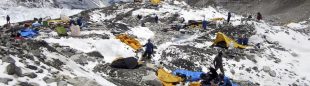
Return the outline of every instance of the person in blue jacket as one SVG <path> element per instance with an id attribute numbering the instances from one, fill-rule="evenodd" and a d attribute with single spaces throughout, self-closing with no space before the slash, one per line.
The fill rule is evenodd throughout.
<path id="1" fill-rule="evenodd" d="M 77 23 L 81 28 L 83 24 L 82 20 L 82 17 L 79 17 L 77 20 Z"/>
<path id="2" fill-rule="evenodd" d="M 151 55 L 152 55 L 154 51 L 153 48 L 154 50 L 154 45 L 152 44 L 150 39 L 148 39 L 148 42 L 142 47 L 146 47 L 146 49 L 143 55 L 144 59 L 146 56 L 147 59 L 151 59 Z"/>
<path id="3" fill-rule="evenodd" d="M 248 45 L 248 38 L 245 36 L 244 36 L 242 44 L 244 45 Z"/>
<path id="4" fill-rule="evenodd" d="M 238 44 L 241 44 L 242 46 L 243 42 L 243 38 L 242 35 L 239 35 L 238 39 L 237 40 Z"/>
<path id="5" fill-rule="evenodd" d="M 205 20 L 202 21 L 202 26 L 205 31 L 207 28 L 207 24 L 209 23 Z"/>

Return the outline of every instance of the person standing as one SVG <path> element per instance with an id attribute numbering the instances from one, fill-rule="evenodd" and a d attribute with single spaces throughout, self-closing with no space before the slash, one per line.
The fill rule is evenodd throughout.
<path id="1" fill-rule="evenodd" d="M 262 20 L 263 17 L 262 16 L 260 12 L 258 12 L 257 15 L 257 19 L 258 21 Z"/>
<path id="2" fill-rule="evenodd" d="M 6 20 L 7 20 L 7 24 L 10 24 L 10 17 L 11 16 L 7 15 Z"/>
<path id="3" fill-rule="evenodd" d="M 209 23 L 205 20 L 202 21 L 202 26 L 205 31 L 207 28 L 207 24 Z"/>
<path id="4" fill-rule="evenodd" d="M 229 23 L 231 18 L 231 12 L 228 12 L 227 23 Z"/>
<path id="5" fill-rule="evenodd" d="M 223 73 L 221 74 L 224 74 L 223 62 L 222 57 L 222 52 L 217 53 L 219 54 L 214 58 L 213 64 L 215 68 L 215 70 L 221 69 L 219 70 Z"/>
<path id="6" fill-rule="evenodd" d="M 149 59 L 151 59 L 151 54 L 152 56 L 154 49 L 153 51 L 154 47 L 153 42 L 152 44 L 150 39 L 148 39 L 148 42 L 142 47 L 146 47 L 146 49 L 142 57 Z"/>

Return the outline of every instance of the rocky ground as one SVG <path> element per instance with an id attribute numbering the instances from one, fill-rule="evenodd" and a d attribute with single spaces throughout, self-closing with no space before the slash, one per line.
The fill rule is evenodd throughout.
<path id="1" fill-rule="evenodd" d="M 206 71 L 205 69 L 210 66 L 213 59 L 219 51 L 224 52 L 224 58 L 225 71 L 232 77 L 233 81 L 243 86 L 252 86 L 267 85 L 257 80 L 249 80 L 250 79 L 266 79 L 263 77 L 280 80 L 287 77 L 298 78 L 294 83 L 282 84 L 278 81 L 275 85 L 288 85 L 293 86 L 302 85 L 307 86 L 310 81 L 305 78 L 301 78 L 291 69 L 275 69 L 270 66 L 263 66 L 259 65 L 261 59 L 267 59 L 274 64 L 282 64 L 282 59 L 272 53 L 267 55 L 265 51 L 276 50 L 286 52 L 290 52 L 278 43 L 262 36 L 264 48 L 236 49 L 229 50 L 211 47 L 216 32 L 223 32 L 233 38 L 233 34 L 237 33 L 248 34 L 249 37 L 258 35 L 255 24 L 246 24 L 234 25 L 224 24 L 217 28 L 211 28 L 207 30 L 202 30 L 198 28 L 189 28 L 184 30 L 184 32 L 178 31 L 162 31 L 170 27 L 170 22 L 177 20 L 173 13 L 166 12 L 157 15 L 164 16 L 160 18 L 160 23 L 155 23 L 149 14 L 139 21 L 136 17 L 135 11 L 142 9 L 149 9 L 156 10 L 152 6 L 135 3 L 126 3 L 124 4 L 118 4 L 107 7 L 87 10 L 73 17 L 84 17 L 88 24 L 83 31 L 95 31 L 93 32 L 107 31 L 112 34 L 99 33 L 84 34 L 80 37 L 66 37 L 48 36 L 54 34 L 42 32 L 37 38 L 24 40 L 16 40 L 10 37 L 9 32 L 17 31 L 19 27 L 15 30 L 8 30 L 3 27 L 1 34 L 0 47 L 1 67 L 6 67 L 3 72 L 5 77 L 0 77 L 0 83 L 7 85 L 36 86 L 47 85 L 68 86 L 68 84 L 76 86 L 97 86 L 104 85 L 101 80 L 106 80 L 118 86 L 161 86 L 161 84 L 156 78 L 155 72 L 157 64 L 161 63 L 167 70 L 184 69 L 195 71 Z M 133 27 L 141 26 L 141 21 L 145 22 L 145 26 L 151 30 L 154 34 L 153 41 L 156 46 L 156 54 L 150 64 L 144 64 L 136 69 L 121 69 L 109 67 L 110 63 L 105 61 L 106 56 L 99 51 L 85 52 L 79 50 L 72 47 L 54 43 L 49 43 L 43 40 L 47 38 L 64 39 L 74 38 L 77 39 L 85 39 L 89 38 L 98 40 L 113 39 L 113 36 L 122 33 L 129 33 Z M 249 74 L 247 81 L 239 77 Z M 103 15 L 98 19 L 93 19 L 94 15 Z M 180 6 L 184 9 L 196 9 L 186 6 Z M 273 33 L 273 31 L 266 31 L 266 33 Z M 169 4 L 173 6 L 177 6 L 173 3 Z M 111 15 L 111 18 L 103 18 Z M 253 67 L 247 64 L 255 64 Z M 36 79 L 40 82 L 35 82 Z M 297 55 L 293 53 L 291 55 Z"/>

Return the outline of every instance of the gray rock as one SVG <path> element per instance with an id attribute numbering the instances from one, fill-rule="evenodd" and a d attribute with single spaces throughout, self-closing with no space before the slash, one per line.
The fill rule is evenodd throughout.
<path id="1" fill-rule="evenodd" d="M 273 71 L 270 71 L 269 74 L 270 76 L 275 77 L 276 77 L 276 73 L 273 69 Z"/>
<path id="2" fill-rule="evenodd" d="M 267 66 L 263 66 L 263 71 L 268 73 L 271 69 L 271 68 Z"/>
<path id="3" fill-rule="evenodd" d="M 24 75 L 30 78 L 36 78 L 37 76 L 37 74 L 33 73 L 25 73 Z"/>
<path id="4" fill-rule="evenodd" d="M 57 86 L 67 86 L 67 82 L 65 81 L 59 81 L 58 83 L 57 81 Z"/>
<path id="5" fill-rule="evenodd" d="M 48 77 L 44 77 L 43 80 L 48 84 L 54 82 L 56 82 L 56 80 L 52 78 Z"/>
<path id="6" fill-rule="evenodd" d="M 157 80 L 147 80 L 149 81 L 145 81 L 146 85 L 151 86 L 163 86 L 161 82 Z"/>
<path id="7" fill-rule="evenodd" d="M 25 67 L 33 70 L 37 70 L 38 68 L 36 66 L 30 65 L 28 65 Z"/>
<path id="8" fill-rule="evenodd" d="M 14 79 L 6 78 L 0 78 L 0 83 L 9 84 L 7 83 L 13 80 Z"/>
<path id="9" fill-rule="evenodd" d="M 68 83 L 73 85 L 76 86 L 102 86 L 96 82 L 96 81 L 88 79 L 89 78 L 83 77 L 76 77 L 71 79 L 70 80 L 69 78 Z"/>
<path id="10" fill-rule="evenodd" d="M 8 56 L 6 56 L 2 58 L 3 63 L 4 62 L 11 63 L 15 63 L 16 61 L 12 58 Z"/>
<path id="11" fill-rule="evenodd" d="M 22 77 L 22 75 L 23 77 L 21 68 L 17 67 L 14 63 L 10 63 L 6 68 L 6 70 L 9 75 L 13 75 L 16 74 L 18 76 Z"/>
<path id="12" fill-rule="evenodd" d="M 251 68 L 246 68 L 246 70 L 249 74 L 251 72 Z"/>
<path id="13" fill-rule="evenodd" d="M 234 76 L 235 72 L 232 68 L 230 71 Z"/>
<path id="14" fill-rule="evenodd" d="M 44 72 L 43 69 L 41 69 L 36 72 L 37 73 L 43 73 Z"/>

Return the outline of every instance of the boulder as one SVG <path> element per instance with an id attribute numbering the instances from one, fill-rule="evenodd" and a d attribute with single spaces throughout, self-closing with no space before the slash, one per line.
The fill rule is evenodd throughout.
<path id="1" fill-rule="evenodd" d="M 37 76 L 37 74 L 33 73 L 25 73 L 24 75 L 30 78 L 36 78 Z"/>
<path id="2" fill-rule="evenodd" d="M 41 69 L 36 72 L 37 73 L 43 73 L 44 72 L 43 69 Z"/>
<path id="3" fill-rule="evenodd" d="M 2 58 L 3 63 L 4 62 L 11 63 L 15 63 L 16 61 L 12 58 L 8 56 L 6 56 Z"/>
<path id="4" fill-rule="evenodd" d="M 22 72 L 21 68 L 18 67 L 14 64 L 16 63 L 10 63 L 6 68 L 6 70 L 9 75 L 13 75 L 16 74 L 18 76 L 22 77 L 23 75 L 22 76 Z"/>
<path id="5" fill-rule="evenodd" d="M 102 86 L 96 82 L 96 81 L 88 79 L 89 78 L 83 77 L 74 77 L 76 78 L 72 78 L 68 80 L 68 83 L 73 85 L 76 86 Z"/>
<path id="6" fill-rule="evenodd" d="M 48 77 L 45 76 L 43 79 L 47 84 L 54 82 L 56 82 L 56 80 L 52 78 Z"/>
<path id="7" fill-rule="evenodd" d="M 276 73 L 273 69 L 273 71 L 270 71 L 269 74 L 270 76 L 275 77 L 276 77 Z"/>
<path id="8" fill-rule="evenodd" d="M 33 70 L 37 70 L 38 68 L 36 66 L 30 65 L 28 65 L 25 67 Z"/>
<path id="9" fill-rule="evenodd" d="M 67 82 L 65 81 L 59 81 L 58 83 L 57 81 L 57 86 L 67 86 Z"/>
<path id="10" fill-rule="evenodd" d="M 263 66 L 263 71 L 268 73 L 271 69 L 271 68 L 267 66 Z"/>
<path id="11" fill-rule="evenodd" d="M 6 78 L 0 78 L 0 83 L 9 84 L 7 83 L 13 80 L 14 79 Z"/>

